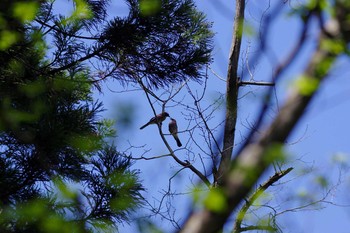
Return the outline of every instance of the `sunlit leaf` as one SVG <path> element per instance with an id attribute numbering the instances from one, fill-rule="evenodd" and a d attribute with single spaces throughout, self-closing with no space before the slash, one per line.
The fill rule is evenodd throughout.
<path id="1" fill-rule="evenodd" d="M 111 233 L 115 233 L 115 226 L 111 225 L 111 222 L 104 219 L 100 219 L 102 220 L 93 220 L 89 221 L 90 223 L 96 231 L 96 232 Z"/>
<path id="2" fill-rule="evenodd" d="M 54 182 L 59 191 L 63 198 L 69 199 L 70 200 L 74 200 L 76 198 L 77 194 L 76 192 L 70 189 L 68 185 L 64 183 L 61 179 L 57 178 L 53 180 L 55 181 Z"/>
<path id="3" fill-rule="evenodd" d="M 321 78 L 325 76 L 328 72 L 332 66 L 334 62 L 335 59 L 334 56 L 329 56 L 320 61 L 319 62 L 315 68 L 315 78 Z"/>
<path id="4" fill-rule="evenodd" d="M 345 51 L 346 47 L 346 45 L 342 40 L 332 39 L 323 39 L 321 42 L 321 48 L 334 54 L 339 54 Z"/>
<path id="5" fill-rule="evenodd" d="M 37 13 L 39 5 L 38 2 L 32 1 L 34 2 L 18 2 L 14 4 L 13 13 L 16 18 L 23 22 L 32 21 L 35 17 Z"/>
<path id="6" fill-rule="evenodd" d="M 0 50 L 4 50 L 9 48 L 12 45 L 18 41 L 19 35 L 15 32 L 7 30 L 2 30 L 0 36 Z"/>
<path id="7" fill-rule="evenodd" d="M 227 207 L 226 200 L 224 193 L 219 189 L 214 188 L 216 189 L 211 189 L 204 201 L 204 206 L 208 209 L 214 212 L 221 212 L 225 211 Z"/>
<path id="8" fill-rule="evenodd" d="M 334 154 L 332 157 L 332 162 L 333 162 L 340 165 L 345 166 L 347 166 L 349 162 L 350 155 L 348 154 L 339 152 L 339 153 Z"/>
<path id="9" fill-rule="evenodd" d="M 30 219 L 34 219 L 34 220 L 46 215 L 47 211 L 47 203 L 43 200 L 36 200 L 22 205 L 21 204 L 20 208 L 17 208 L 17 213 L 24 221 Z"/>
<path id="10" fill-rule="evenodd" d="M 118 212 L 123 211 L 129 209 L 134 202 L 132 197 L 124 195 L 124 196 L 116 198 L 111 201 L 111 207 L 114 211 Z"/>
<path id="11" fill-rule="evenodd" d="M 312 95 L 318 88 L 319 84 L 319 80 L 313 77 L 302 75 L 295 81 L 295 85 L 298 89 L 301 94 L 307 96 Z"/>
<path id="12" fill-rule="evenodd" d="M 45 231 L 45 232 L 56 233 L 67 233 L 74 232 L 78 233 L 81 232 L 78 227 L 77 224 L 73 224 L 75 223 L 65 221 L 64 218 L 58 215 L 51 214 L 50 216 L 46 216 L 45 221 L 43 221 L 41 225 Z"/>
<path id="13" fill-rule="evenodd" d="M 256 35 L 256 31 L 252 25 L 247 22 L 244 22 L 243 33 L 245 36 L 252 37 Z"/>
<path id="14" fill-rule="evenodd" d="M 259 190 L 255 193 L 259 196 L 258 197 L 254 202 L 254 205 L 262 205 L 267 201 L 272 199 L 273 198 L 273 194 L 263 190 Z"/>
<path id="15" fill-rule="evenodd" d="M 147 16 L 156 14 L 161 8 L 161 1 L 159 0 L 140 0 L 139 5 L 140 10 L 141 14 Z"/>
<path id="16" fill-rule="evenodd" d="M 318 176 L 317 176 L 315 180 L 317 184 L 318 184 L 323 188 L 327 188 L 329 183 L 327 178 L 325 176 L 321 175 L 320 175 Z"/>
<path id="17" fill-rule="evenodd" d="M 115 123 L 115 121 L 111 119 L 104 119 L 98 123 L 97 130 L 102 138 L 113 137 L 116 135 L 116 131 L 114 127 Z"/>
<path id="18" fill-rule="evenodd" d="M 302 197 L 300 198 L 305 198 L 309 196 L 309 192 L 308 194 L 307 190 L 303 189 L 301 189 L 297 192 L 297 196 Z"/>
<path id="19" fill-rule="evenodd" d="M 70 145 L 74 147 L 77 150 L 83 153 L 87 153 L 92 152 L 100 148 L 101 147 L 101 143 L 99 135 L 72 135 L 69 139 L 69 141 Z"/>
<path id="20" fill-rule="evenodd" d="M 89 6 L 85 0 L 74 0 L 75 4 L 75 10 L 71 17 L 75 20 L 78 19 L 88 19 L 92 17 L 93 15 L 91 10 Z"/>
<path id="21" fill-rule="evenodd" d="M 34 43 L 34 46 L 38 55 L 41 59 L 45 59 L 44 58 L 47 52 L 48 48 L 48 46 L 44 39 L 44 36 L 42 32 L 38 30 L 34 30 L 30 35 L 31 39 Z"/>
<path id="22" fill-rule="evenodd" d="M 208 188 L 203 185 L 198 185 L 194 187 L 192 191 L 192 195 L 193 201 L 196 207 L 202 208 L 203 207 L 203 203 L 206 198 L 207 198 L 209 190 L 208 189 Z"/>
<path id="23" fill-rule="evenodd" d="M 68 25 L 78 25 L 81 20 L 90 19 L 93 17 L 93 13 L 90 8 L 89 4 L 84 0 L 74 0 L 74 10 L 71 15 L 66 18 L 62 19 L 61 24 L 65 26 Z"/>
<path id="24" fill-rule="evenodd" d="M 266 149 L 266 151 L 264 155 L 264 161 L 269 164 L 276 161 L 280 161 L 280 162 L 285 160 L 286 155 L 285 153 L 283 144 L 280 143 L 276 143 L 271 145 Z"/>

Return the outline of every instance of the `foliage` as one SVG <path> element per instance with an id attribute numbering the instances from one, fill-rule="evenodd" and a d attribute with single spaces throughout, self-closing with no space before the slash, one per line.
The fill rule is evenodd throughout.
<path id="1" fill-rule="evenodd" d="M 108 15 L 109 0 L 80 0 L 67 1 L 71 8 L 70 12 L 60 12 L 55 1 L 6 1 L 0 8 L 0 188 L 0 232 L 100 232 L 115 231 L 120 223 L 128 222 L 133 214 L 144 204 L 149 205 L 151 212 L 186 232 L 217 232 L 234 215 L 233 232 L 256 230 L 276 232 L 280 231 L 277 216 L 284 212 L 310 206 L 317 209 L 330 191 L 320 197 L 303 191 L 298 193 L 300 202 L 298 207 L 278 211 L 271 203 L 273 196 L 266 192 L 294 168 L 281 169 L 287 160 L 286 141 L 307 107 L 340 56 L 348 53 L 349 35 L 349 5 L 342 0 L 332 2 L 311 0 L 291 12 L 302 20 L 303 28 L 299 43 L 282 64 L 273 64 L 272 82 L 254 82 L 252 75 L 247 82 L 245 67 L 240 47 L 246 36 L 257 35 L 250 26 L 244 26 L 245 0 L 236 0 L 236 15 L 226 83 L 226 92 L 215 103 L 203 108 L 204 97 L 208 83 L 206 78 L 201 92 L 190 86 L 188 80 L 203 84 L 203 67 L 211 63 L 212 39 L 211 24 L 206 19 L 205 15 L 197 10 L 192 0 L 125 0 L 129 12 L 124 16 Z M 110 137 L 115 137 L 114 121 L 101 118 L 102 103 L 92 98 L 93 87 L 101 90 L 102 81 L 114 79 L 143 91 L 155 115 L 155 104 L 160 104 L 163 109 L 181 106 L 185 111 L 181 112 L 188 122 L 187 129 L 178 132 L 180 136 L 186 134 L 190 137 L 181 149 L 175 151 L 167 141 L 168 134 L 164 133 L 160 123 L 158 129 L 168 153 L 151 157 L 144 156 L 146 149 L 138 159 L 151 160 L 166 157 L 173 159 L 180 166 L 168 181 L 168 187 L 156 208 L 141 195 L 144 190 L 139 171 L 132 169 L 132 157 L 118 151 L 116 146 L 107 142 Z M 261 102 L 262 108 L 253 125 L 249 125 L 247 135 L 242 135 L 241 147 L 236 149 L 236 134 L 239 92 L 244 85 L 273 86 L 280 81 L 280 76 L 294 61 L 305 42 L 312 18 L 317 18 L 319 35 L 313 38 L 315 45 L 314 52 L 291 86 L 291 93 L 273 114 L 268 111 L 275 93 L 271 87 Z M 171 191 L 172 180 L 183 170 L 190 171 L 203 182 L 193 189 L 194 207 L 182 227 L 174 218 L 172 198 L 179 193 Z M 245 62 L 256 66 L 262 54 L 267 54 L 268 25 L 282 9 L 277 7 L 269 13 L 269 7 L 261 16 L 260 28 L 267 31 L 260 34 L 260 47 L 255 58 Z M 319 172 L 314 180 L 317 190 L 330 190 L 330 178 Z M 149 218 L 138 220 L 140 231 L 162 232 Z M 214 119 L 221 102 L 227 109 L 225 120 L 213 126 L 209 122 Z M 133 113 L 133 109 L 123 103 L 116 107 L 121 117 Z M 176 99 L 185 87 L 192 104 Z M 331 31 L 324 22 L 328 17 L 338 25 Z M 271 177 L 264 176 L 271 166 L 275 169 Z M 130 119 L 126 116 L 123 120 L 127 128 Z M 184 151 L 187 158 L 177 156 Z M 196 141 L 199 133 L 203 141 Z"/>
<path id="2" fill-rule="evenodd" d="M 140 193 L 143 189 L 138 178 L 138 172 L 130 170 L 131 162 L 122 154 L 116 151 L 115 147 L 106 145 L 104 136 L 111 136 L 110 124 L 98 119 L 98 115 L 102 110 L 102 104 L 93 100 L 91 96 L 90 70 L 74 62 L 77 52 L 85 46 L 73 38 L 78 29 L 87 28 L 102 20 L 105 1 L 91 1 L 91 11 L 95 13 L 94 19 L 85 16 L 87 4 L 82 1 L 75 1 L 77 9 L 69 19 L 56 24 L 62 31 L 53 35 L 54 57 L 50 55 L 43 28 L 38 26 L 38 22 L 49 19 L 58 20 L 52 15 L 51 2 L 42 2 L 40 8 L 37 2 L 8 1 L 1 10 L 0 89 L 0 141 L 1 145 L 0 162 L 0 232 L 84 232 L 96 228 L 107 227 L 128 219 L 130 213 L 142 203 Z M 67 72 L 63 69 L 57 70 L 57 68 L 73 63 Z M 70 191 L 72 185 L 79 188 Z M 36 16 L 36 21 L 31 21 Z"/>
<path id="3" fill-rule="evenodd" d="M 211 39 L 210 24 L 206 22 L 204 15 L 196 10 L 192 0 L 166 0 L 157 2 L 158 8 L 151 7 L 147 2 L 132 0 L 127 1 L 130 11 L 128 17 L 108 16 L 107 11 L 109 0 L 78 0 L 70 1 L 72 12 L 62 13 L 56 8 L 56 1 L 3 1 L 0 7 L 0 187 L 0 232 L 67 232 L 114 231 L 118 224 L 129 220 L 130 216 L 144 203 L 141 193 L 144 189 L 139 178 L 139 172 L 131 169 L 132 162 L 128 156 L 119 152 L 114 145 L 108 145 L 107 139 L 114 136 L 113 121 L 99 117 L 103 109 L 102 102 L 93 100 L 92 93 L 93 87 L 100 88 L 100 81 L 109 77 L 128 82 L 148 81 L 151 87 L 159 87 L 190 79 L 200 81 L 202 67 L 210 61 Z"/>
<path id="4" fill-rule="evenodd" d="M 53 50 L 54 58 L 51 62 L 51 67 L 58 67 L 51 70 L 51 74 L 65 70 L 73 74 L 86 66 L 88 61 L 93 63 L 94 75 L 90 75 L 89 79 L 99 86 L 98 80 L 111 77 L 126 83 L 144 81 L 148 82 L 150 86 L 155 88 L 190 79 L 200 81 L 202 75 L 201 71 L 202 67 L 210 62 L 211 42 L 212 34 L 209 30 L 211 26 L 205 19 L 204 15 L 196 10 L 192 0 L 163 0 L 157 2 L 162 6 L 152 14 L 143 15 L 140 9 L 140 5 L 150 5 L 136 0 L 125 1 L 129 7 L 129 14 L 125 17 L 116 16 L 108 20 L 106 13 L 107 1 L 87 1 L 86 4 L 91 7 L 81 6 L 83 1 L 76 1 L 76 11 L 71 15 L 54 15 L 51 9 L 53 5 L 49 2 L 44 2 L 36 22 L 40 25 L 40 30 L 48 34 L 53 42 L 54 46 Z M 84 14 L 77 12 L 80 8 L 91 11 Z"/>
<path id="5" fill-rule="evenodd" d="M 151 86 L 158 87 L 181 81 L 188 79 L 200 80 L 201 75 L 200 71 L 203 65 L 208 64 L 210 59 L 211 46 L 210 48 L 212 34 L 209 30 L 210 26 L 205 20 L 204 15 L 196 10 L 192 1 L 188 0 L 181 1 L 175 0 L 166 0 L 158 1 L 162 5 L 155 13 L 144 15 L 140 12 L 138 0 L 128 0 L 130 11 L 129 15 L 124 18 L 117 17 L 108 23 L 101 37 L 101 42 L 106 54 L 119 66 L 114 75 L 118 78 L 137 81 L 141 79 L 147 81 Z"/>
<path id="6" fill-rule="evenodd" d="M 348 7 L 343 0 L 333 1 L 313 0 L 294 5 L 292 1 L 263 1 L 256 5 L 243 0 L 237 0 L 232 39 L 226 79 L 217 74 L 225 69 L 225 61 L 219 60 L 217 70 L 209 66 L 205 81 L 202 86 L 192 82 L 168 86 L 164 86 L 159 90 L 153 90 L 142 82 L 136 86 L 148 103 L 153 113 L 157 114 L 160 108 L 177 118 L 180 130 L 179 135 L 184 142 L 182 147 L 174 147 L 163 124 L 158 126 L 159 135 L 167 151 L 154 149 L 154 143 L 148 148 L 131 143 L 131 150 L 140 150 L 141 156 L 135 155 L 134 160 L 153 161 L 157 159 L 171 160 L 174 164 L 168 170 L 168 177 L 162 176 L 165 188 L 154 192 L 154 202 L 148 203 L 149 211 L 160 219 L 166 219 L 166 224 L 170 223 L 181 232 L 219 232 L 227 230 L 234 232 L 257 231 L 282 232 L 281 217 L 284 213 L 323 208 L 325 204 L 333 203 L 331 197 L 339 184 L 332 185 L 335 179 L 330 178 L 330 172 L 316 174 L 313 169 L 312 179 L 307 185 L 307 191 L 299 192 L 294 188 L 308 181 L 305 173 L 299 177 L 295 174 L 300 166 L 307 166 L 302 154 L 295 160 L 289 150 L 307 137 L 309 128 L 300 122 L 310 106 L 323 90 L 326 78 L 333 80 L 344 72 L 337 67 L 344 64 L 344 55 L 348 55 Z M 291 11 L 293 15 L 293 20 L 298 21 L 292 26 L 298 25 L 296 33 L 285 35 L 277 30 L 290 31 L 282 28 L 277 20 L 281 19 Z M 187 216 L 186 220 L 176 204 L 181 200 L 193 197 L 192 209 Z M 214 101 L 207 100 L 210 91 L 220 92 L 221 79 L 226 87 Z M 145 1 L 155 3 L 152 9 L 142 9 L 144 18 L 150 12 L 156 15 L 158 1 Z M 306 127 L 304 135 L 296 139 L 293 132 L 300 133 L 300 127 Z M 218 104 L 225 108 L 226 112 L 224 121 L 219 110 Z M 174 182 L 182 178 L 188 179 L 188 183 Z M 149 229 L 158 230 L 150 222 Z M 286 81 L 293 84 L 284 89 Z M 260 30 L 252 33 L 248 30 Z M 219 11 L 225 12 L 222 6 Z"/>

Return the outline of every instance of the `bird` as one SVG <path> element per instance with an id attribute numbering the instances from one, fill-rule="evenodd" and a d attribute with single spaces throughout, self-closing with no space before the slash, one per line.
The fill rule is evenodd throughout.
<path id="1" fill-rule="evenodd" d="M 161 124 L 166 118 L 170 116 L 167 112 L 163 112 L 159 114 L 158 114 L 154 117 L 153 117 L 144 125 L 140 127 L 140 130 L 144 129 L 146 127 L 151 124 L 155 124 L 159 123 Z"/>
<path id="2" fill-rule="evenodd" d="M 169 118 L 172 120 L 169 123 L 168 127 L 169 131 L 172 135 L 176 141 L 178 147 L 181 147 L 182 145 L 182 144 L 179 138 L 177 132 L 178 134 L 178 129 L 176 120 L 173 118 Z"/>

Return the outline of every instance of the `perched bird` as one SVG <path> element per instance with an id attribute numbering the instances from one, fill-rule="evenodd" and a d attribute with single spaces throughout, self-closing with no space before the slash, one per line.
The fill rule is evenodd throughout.
<path id="1" fill-rule="evenodd" d="M 169 114 L 167 112 L 163 112 L 159 114 L 154 117 L 152 117 L 149 121 L 149 122 L 144 125 L 140 127 L 140 131 L 141 130 L 151 124 L 163 123 L 162 122 L 167 118 L 165 117 L 169 117 Z"/>
<path id="2" fill-rule="evenodd" d="M 174 118 L 170 118 L 171 120 L 169 124 L 169 131 L 172 135 L 176 141 L 177 142 L 177 146 L 180 147 L 182 146 L 182 144 L 179 138 L 177 132 L 178 134 L 178 129 L 176 120 Z"/>

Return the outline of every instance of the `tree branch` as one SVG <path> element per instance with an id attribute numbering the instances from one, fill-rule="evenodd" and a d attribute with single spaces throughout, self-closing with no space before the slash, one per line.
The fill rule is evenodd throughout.
<path id="1" fill-rule="evenodd" d="M 249 231 L 256 230 L 261 230 L 265 231 L 276 232 L 277 230 L 277 229 L 271 226 L 268 226 L 259 225 L 255 226 L 248 226 L 240 228 L 240 231 L 239 232 Z"/>
<path id="2" fill-rule="evenodd" d="M 223 144 L 222 155 L 217 174 L 214 174 L 214 184 L 222 185 L 225 177 L 229 170 L 230 165 L 231 161 L 231 157 L 234 145 L 235 134 L 235 130 L 237 118 L 237 111 L 238 87 L 238 74 L 237 76 L 238 65 L 241 43 L 243 32 L 244 13 L 245 7 L 245 0 L 236 0 L 236 11 L 234 21 L 234 28 L 231 48 L 229 61 L 227 81 L 226 98 L 226 111 Z"/>
<path id="3" fill-rule="evenodd" d="M 295 86 L 291 94 L 272 123 L 256 142 L 247 145 L 230 165 L 231 165 L 230 171 L 223 183 L 222 189 L 226 196 L 226 204 L 227 208 L 221 212 L 214 212 L 207 209 L 192 214 L 187 220 L 181 232 L 186 233 L 214 233 L 221 229 L 226 221 L 233 211 L 250 191 L 252 187 L 268 167 L 272 161 L 267 161 L 266 156 L 268 156 L 270 149 L 277 145 L 283 144 L 292 131 L 295 126 L 302 116 L 306 108 L 315 94 L 320 84 L 327 76 L 335 59 L 340 53 L 335 53 L 321 45 L 321 41 L 325 38 L 325 34 L 321 32 L 318 41 L 318 45 L 309 62 L 302 76 L 302 77 L 315 80 L 317 81 L 317 85 L 312 93 L 304 94 L 302 89 Z"/>
<path id="4" fill-rule="evenodd" d="M 295 46 L 291 51 L 291 52 L 288 56 L 285 61 L 278 65 L 272 77 L 273 82 L 277 82 L 282 75 L 293 63 L 304 47 L 306 38 L 310 23 L 311 16 L 310 12 L 306 17 L 301 34 L 300 35 L 298 41 L 295 45 Z M 251 127 L 254 129 L 258 129 L 261 125 L 263 121 L 264 117 L 269 105 L 269 101 L 265 101 L 259 112 L 256 123 L 255 123 L 254 127 Z M 251 141 L 256 132 L 256 130 L 252 130 L 248 136 L 243 146 L 242 145 L 242 149 L 246 147 Z M 268 93 L 266 99 L 269 100 L 273 94 L 273 90 L 271 89 Z M 263 46 L 262 44 L 260 50 L 262 50 Z M 263 38 L 264 42 L 267 38 Z M 240 149 L 238 153 L 242 152 L 240 151 Z M 266 33 L 265 36 L 267 35 Z"/>
<path id="5" fill-rule="evenodd" d="M 55 69 L 50 70 L 47 74 L 52 75 L 62 71 L 66 70 L 75 66 L 84 61 L 88 60 L 93 57 L 98 55 L 102 52 L 105 47 L 104 46 L 100 46 L 102 47 L 96 49 L 96 50 L 91 53 L 88 54 L 74 61 L 63 66 L 59 67 Z"/>
<path id="6" fill-rule="evenodd" d="M 260 82 L 244 81 L 239 81 L 238 84 L 240 86 L 250 85 L 261 86 L 275 86 L 275 83 L 273 82 Z"/>
<path id="7" fill-rule="evenodd" d="M 157 124 L 159 132 L 160 135 L 162 139 L 170 154 L 176 162 L 185 168 L 188 168 L 193 172 L 209 187 L 211 186 L 211 184 L 207 177 L 197 169 L 188 161 L 183 161 L 178 158 L 175 154 L 171 147 L 167 141 L 162 131 L 161 124 Z M 147 89 L 142 82 L 143 81 L 138 81 L 140 82 L 140 84 L 144 90 L 149 103 L 155 116 L 156 116 L 156 112 L 152 104 L 152 102 L 149 96 L 149 91 L 148 93 Z"/>
<path id="8" fill-rule="evenodd" d="M 63 30 L 62 30 L 56 25 L 51 25 L 41 20 L 37 19 L 35 21 L 43 26 L 47 27 L 51 30 L 53 30 L 57 32 L 62 33 L 64 35 L 75 38 L 89 40 L 94 40 L 96 41 L 101 39 L 101 37 L 100 36 L 96 37 L 80 36 L 74 34 L 68 33 Z"/>
<path id="9" fill-rule="evenodd" d="M 244 231 L 244 229 L 241 225 L 243 220 L 246 213 L 250 207 L 264 191 L 276 182 L 293 170 L 293 168 L 291 167 L 287 169 L 280 172 L 277 172 L 272 176 L 254 192 L 250 198 L 248 199 L 239 212 L 237 216 L 234 228 L 234 233 L 238 233 Z"/>

